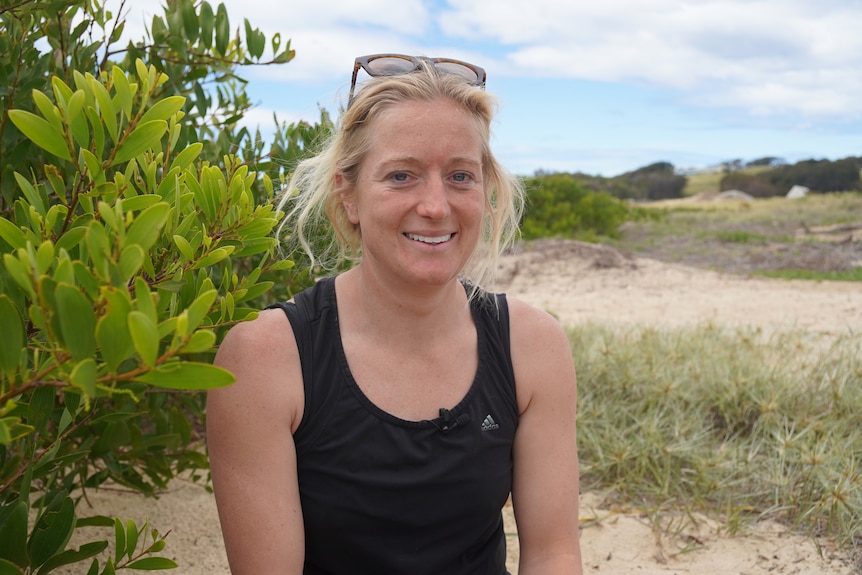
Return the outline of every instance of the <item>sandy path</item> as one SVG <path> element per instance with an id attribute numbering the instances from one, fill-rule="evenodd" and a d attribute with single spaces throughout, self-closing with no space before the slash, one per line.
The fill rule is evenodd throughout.
<path id="1" fill-rule="evenodd" d="M 555 314 L 565 324 L 592 320 L 623 325 L 642 324 L 673 326 L 707 321 L 732 326 L 750 325 L 768 330 L 796 327 L 808 329 L 814 337 L 829 337 L 862 327 L 862 289 L 855 283 L 788 281 L 739 278 L 641 259 L 628 259 L 613 250 L 571 242 L 546 242 L 533 251 L 505 257 L 500 285 L 509 293 Z M 688 573 L 834 575 L 853 573 L 852 567 L 826 543 L 791 535 L 775 523 L 762 523 L 744 536 L 725 537 L 715 523 L 705 519 L 696 527 L 686 527 L 679 532 L 655 533 L 646 518 L 635 512 L 622 512 L 600 508 L 597 494 L 582 495 L 582 542 L 584 573 L 660 575 Z M 172 529 L 165 553 L 180 564 L 179 572 L 190 575 L 220 575 L 229 573 L 212 496 L 199 487 L 175 481 L 170 491 L 154 502 L 134 494 L 103 491 L 90 495 L 96 512 L 138 519 L 148 518 L 160 530 Z M 512 574 L 517 574 L 517 529 L 507 508 L 506 515 Z"/>

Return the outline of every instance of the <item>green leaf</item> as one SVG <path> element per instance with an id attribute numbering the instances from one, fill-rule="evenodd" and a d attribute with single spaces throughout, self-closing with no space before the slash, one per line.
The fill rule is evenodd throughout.
<path id="1" fill-rule="evenodd" d="M 26 241 L 24 232 L 16 225 L 7 219 L 0 217 L 0 237 L 15 250 L 25 247 Z"/>
<path id="2" fill-rule="evenodd" d="M 27 549 L 28 519 L 28 505 L 24 500 L 19 500 L 11 505 L 11 511 L 7 512 L 6 508 L 1 508 L 5 516 L 5 520 L 0 526 L 0 557 L 20 567 L 26 567 L 30 564 Z"/>
<path id="3" fill-rule="evenodd" d="M 114 526 L 114 520 L 108 516 L 102 515 L 95 515 L 97 516 L 82 517 L 77 519 L 76 523 L 76 527 L 110 527 Z M 127 415 L 134 416 L 132 413 Z"/>
<path id="4" fill-rule="evenodd" d="M 0 445 L 7 445 L 34 432 L 35 428 L 29 425 L 21 424 L 19 417 L 7 417 L 5 418 L 0 418 Z M 3 555 L 3 548 L 0 544 L 0 555 Z"/>
<path id="5" fill-rule="evenodd" d="M 282 271 L 294 268 L 295 266 L 295 262 L 291 260 L 285 259 L 274 263 L 269 269 L 273 271 Z"/>
<path id="6" fill-rule="evenodd" d="M 0 558 L 0 575 L 24 575 L 24 571 L 21 570 L 18 566 L 11 562 L 5 559 Z"/>
<path id="7" fill-rule="evenodd" d="M 214 16 L 211 5 L 205 1 L 203 1 L 200 6 L 200 23 L 199 44 L 204 48 L 208 50 L 211 49 L 214 26 Z"/>
<path id="8" fill-rule="evenodd" d="M 41 244 L 37 250 L 36 255 L 36 276 L 43 276 L 50 268 L 54 261 L 54 246 L 51 242 L 47 240 Z"/>
<path id="9" fill-rule="evenodd" d="M 101 118 L 104 123 L 112 142 L 116 142 L 118 137 L 117 115 L 118 111 L 114 108 L 113 102 L 105 86 L 92 76 L 88 76 L 88 80 L 97 102 Z"/>
<path id="10" fill-rule="evenodd" d="M 144 252 L 150 249 L 158 238 L 161 230 L 167 220 L 169 214 L 170 206 L 168 203 L 160 202 L 149 207 L 136 216 L 133 222 L 126 233 L 125 242 L 125 246 L 134 245 L 139 245 Z"/>
<path id="11" fill-rule="evenodd" d="M 59 132 L 47 121 L 33 113 L 22 110 L 9 110 L 8 115 L 17 128 L 29 139 L 48 152 L 64 160 L 71 161 L 71 156 L 64 136 Z"/>
<path id="12" fill-rule="evenodd" d="M 185 346 L 180 349 L 180 353 L 189 354 L 206 352 L 211 350 L 215 344 L 216 340 L 216 335 L 211 329 L 203 329 L 194 332 Z"/>
<path id="13" fill-rule="evenodd" d="M 43 117 L 58 131 L 62 131 L 62 123 L 59 110 L 45 94 L 38 90 L 34 89 L 32 92 L 33 100 Z"/>
<path id="14" fill-rule="evenodd" d="M 36 295 L 30 273 L 30 269 L 16 257 L 8 253 L 3 255 L 3 262 L 7 271 L 18 285 L 27 292 L 31 300 L 36 300 Z"/>
<path id="15" fill-rule="evenodd" d="M 133 562 L 127 566 L 127 568 L 137 570 L 158 570 L 173 569 L 178 567 L 177 563 L 167 558 L 159 557 L 147 557 Z"/>
<path id="16" fill-rule="evenodd" d="M 226 54 L 230 38 L 230 26 L 226 6 L 222 3 L 220 3 L 217 9 L 215 24 L 215 36 L 216 50 L 219 55 L 223 56 Z"/>
<path id="17" fill-rule="evenodd" d="M 111 243 L 104 226 L 99 222 L 94 220 L 90 222 L 85 235 L 85 240 L 93 271 L 101 277 L 106 280 L 110 278 L 109 269 L 109 263 L 111 259 Z"/>
<path id="18" fill-rule="evenodd" d="M 116 373 L 121 363 L 129 357 L 134 350 L 127 320 L 128 315 L 131 310 L 131 304 L 127 291 L 110 288 L 105 297 L 107 301 L 106 312 L 98 321 L 95 334 L 103 358 L 111 373 Z"/>
<path id="19" fill-rule="evenodd" d="M 225 246 L 213 250 L 194 265 L 193 269 L 199 269 L 214 265 L 228 257 L 234 250 L 233 246 Z"/>
<path id="20" fill-rule="evenodd" d="M 193 261 L 195 256 L 195 251 L 192 247 L 190 243 L 182 236 L 178 235 L 174 235 L 173 238 L 175 244 L 181 253 L 185 261 Z"/>
<path id="21" fill-rule="evenodd" d="M 79 147 L 84 147 L 89 146 L 90 134 L 86 116 L 83 112 L 83 108 L 86 96 L 83 90 L 78 90 L 72 94 L 67 104 L 67 108 L 65 112 L 66 118 L 71 130 L 72 135 L 75 142 Z"/>
<path id="22" fill-rule="evenodd" d="M 136 377 L 135 379 L 153 386 L 181 390 L 202 390 L 222 387 L 233 384 L 236 378 L 228 371 L 210 364 L 193 362 L 177 362 L 164 365 Z"/>
<path id="23" fill-rule="evenodd" d="M 57 240 L 56 247 L 58 252 L 63 249 L 69 252 L 79 244 L 86 234 L 87 228 L 83 226 L 79 226 L 70 229 L 62 236 Z"/>
<path id="24" fill-rule="evenodd" d="M 31 206 L 32 205 L 40 215 L 44 216 L 46 213 L 46 206 L 41 196 L 33 185 L 17 172 L 13 173 L 19 188 Z"/>
<path id="25" fill-rule="evenodd" d="M 51 419 L 51 415 L 54 408 L 57 393 L 54 387 L 48 386 L 42 386 L 34 390 L 31 396 L 27 411 L 27 417 L 28 421 L 32 422 L 40 433 L 44 434 L 48 424 Z"/>
<path id="26" fill-rule="evenodd" d="M 144 250 L 138 244 L 132 244 L 126 246 L 123 250 L 120 257 L 120 269 L 122 277 L 125 283 L 139 271 L 143 263 L 145 256 Z"/>
<path id="27" fill-rule="evenodd" d="M 51 558 L 54 554 L 63 549 L 68 542 L 74 530 L 75 520 L 75 506 L 73 500 L 67 496 L 56 511 L 47 511 L 37 522 L 28 544 L 31 562 L 31 566 L 36 567 L 40 566 Z"/>
<path id="28" fill-rule="evenodd" d="M 113 66 L 111 76 L 115 92 L 116 102 L 120 111 L 121 109 L 129 120 L 132 116 L 132 91 L 131 86 L 123 70 L 117 66 Z"/>
<path id="29" fill-rule="evenodd" d="M 122 207 L 124 212 L 139 211 L 151 206 L 163 200 L 159 194 L 141 194 L 141 195 L 124 198 L 122 200 Z"/>
<path id="30" fill-rule="evenodd" d="M 217 296 L 217 290 L 211 289 L 199 294 L 193 302 L 187 309 L 188 319 L 188 331 L 193 331 L 199 326 L 203 319 L 209 312 Z"/>
<path id="31" fill-rule="evenodd" d="M 180 5 L 180 11 L 182 18 L 185 35 L 189 42 L 193 43 L 198 39 L 199 27 L 198 17 L 195 9 L 194 4 L 191 0 L 181 0 Z"/>
<path id="32" fill-rule="evenodd" d="M 146 365 L 152 367 L 154 366 L 158 357 L 159 343 L 159 336 L 156 324 L 147 314 L 140 311 L 135 310 L 128 313 L 128 325 L 134 347 Z"/>
<path id="33" fill-rule="evenodd" d="M 126 553 L 131 559 L 135 554 L 139 536 L 139 532 L 135 523 L 130 518 L 126 523 Z"/>
<path id="34" fill-rule="evenodd" d="M 75 361 L 79 362 L 94 355 L 96 348 L 96 344 L 94 335 L 96 320 L 92 305 L 78 288 L 72 285 L 64 283 L 58 283 L 54 293 L 61 330 L 66 347 Z"/>
<path id="35" fill-rule="evenodd" d="M 146 314 L 154 324 L 158 322 L 158 318 L 153 297 L 146 282 L 141 276 L 135 279 L 135 292 L 136 306 L 137 310 Z"/>
<path id="36" fill-rule="evenodd" d="M 92 129 L 94 149 L 94 155 L 101 158 L 103 155 L 105 140 L 105 129 L 100 119 L 99 114 L 94 106 L 88 105 L 85 109 L 85 113 Z"/>
<path id="37" fill-rule="evenodd" d="M 268 291 L 274 286 L 274 282 L 270 281 L 263 281 L 249 287 L 244 295 L 235 299 L 235 303 L 240 303 L 254 299 L 262 295 Z"/>
<path id="38" fill-rule="evenodd" d="M 140 121 L 140 125 L 155 120 L 168 120 L 175 114 L 182 109 L 185 102 L 185 98 L 181 96 L 170 96 L 159 101 L 150 108 L 143 116 Z"/>
<path id="39" fill-rule="evenodd" d="M 115 560 L 118 564 L 124 555 L 126 547 L 126 539 L 124 526 L 119 518 L 114 518 L 115 544 Z"/>
<path id="40" fill-rule="evenodd" d="M 157 148 L 160 144 L 160 140 L 167 130 L 167 123 L 163 120 L 153 120 L 138 125 L 125 139 L 120 145 L 111 163 L 111 166 L 127 162 L 138 155 L 145 151 Z"/>
<path id="41" fill-rule="evenodd" d="M 183 170 L 198 158 L 203 148 L 203 144 L 200 142 L 196 142 L 191 144 L 179 153 L 170 165 L 169 172 L 178 167 Z"/>
<path id="42" fill-rule="evenodd" d="M 52 571 L 59 567 L 84 561 L 97 555 L 106 549 L 108 545 L 108 541 L 96 541 L 81 545 L 78 550 L 70 549 L 66 550 L 52 557 L 46 561 L 39 571 L 38 575 Z M 76 524 L 76 526 L 81 526 L 80 520 Z"/>
<path id="43" fill-rule="evenodd" d="M 97 374 L 97 367 L 94 358 L 86 358 L 78 363 L 71 372 L 70 379 L 72 385 L 82 390 L 87 397 L 92 398 L 96 396 Z"/>
<path id="44" fill-rule="evenodd" d="M 0 294 L 0 324 L 2 328 L 3 335 L 0 339 L 0 370 L 11 377 L 18 369 L 22 350 L 25 344 L 25 336 L 22 318 L 12 300 L 6 294 Z"/>
<path id="45" fill-rule="evenodd" d="M 277 241 L 275 238 L 267 237 L 254 238 L 244 241 L 242 247 L 235 255 L 238 257 L 242 257 L 262 253 L 272 249 L 277 246 Z"/>

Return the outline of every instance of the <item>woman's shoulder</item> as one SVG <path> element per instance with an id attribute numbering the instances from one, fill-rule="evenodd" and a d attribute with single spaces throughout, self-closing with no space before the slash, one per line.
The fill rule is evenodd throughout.
<path id="1" fill-rule="evenodd" d="M 275 343 L 285 343 L 292 340 L 293 336 L 288 319 L 282 308 L 271 308 L 260 311 L 254 319 L 241 322 L 233 326 L 228 332 L 219 350 L 226 346 L 233 347 L 254 349 L 260 347 L 268 347 Z M 283 305 L 293 305 L 288 303 Z"/>
<path id="2" fill-rule="evenodd" d="M 562 325 L 551 313 L 526 302 L 520 298 L 506 295 L 510 319 L 510 325 L 513 334 L 527 339 L 531 339 L 538 336 L 549 337 L 558 337 L 565 335 Z"/>
<path id="3" fill-rule="evenodd" d="M 549 313 L 516 297 L 506 297 L 509 305 L 511 354 L 517 389 L 519 410 L 522 414 L 533 401 L 537 393 L 546 394 L 550 388 L 561 386 L 565 387 L 574 382 L 573 371 L 573 361 L 570 344 L 566 332 L 558 320 Z"/>
<path id="4" fill-rule="evenodd" d="M 232 386 L 210 392 L 208 402 L 225 402 L 235 406 L 248 404 L 273 417 L 289 417 L 291 429 L 295 429 L 302 415 L 303 393 L 301 365 L 292 329 L 283 311 L 279 309 L 268 309 L 260 312 L 257 318 L 233 326 L 219 347 L 214 363 L 232 372 L 236 377 L 236 381 Z"/>

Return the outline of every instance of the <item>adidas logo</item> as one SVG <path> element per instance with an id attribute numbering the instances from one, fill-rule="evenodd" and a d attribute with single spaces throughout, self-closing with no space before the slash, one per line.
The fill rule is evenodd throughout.
<path id="1" fill-rule="evenodd" d="M 483 421 L 481 427 L 482 431 L 486 431 L 495 430 L 499 428 L 499 423 L 498 425 L 489 413 Z"/>

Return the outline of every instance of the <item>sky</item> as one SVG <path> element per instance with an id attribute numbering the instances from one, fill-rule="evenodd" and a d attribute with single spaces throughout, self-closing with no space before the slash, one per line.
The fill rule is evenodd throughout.
<path id="1" fill-rule="evenodd" d="M 277 32 L 297 53 L 288 65 L 242 68 L 254 108 L 243 121 L 267 133 L 275 113 L 280 121 L 318 120 L 320 106 L 335 114 L 346 99 L 356 56 L 384 53 L 450 57 L 477 64 L 488 72 L 487 90 L 499 98 L 499 112 L 493 124 L 492 148 L 500 161 L 516 174 L 530 175 L 539 170 L 613 176 L 662 160 L 680 169 L 702 169 L 733 159 L 748 161 L 772 155 L 793 162 L 805 159 L 838 159 L 862 153 L 862 0 L 456 0 L 224 0 L 234 31 L 246 18 L 270 38 Z M 143 24 L 163 11 L 164 0 L 129 0 L 126 36 L 144 37 Z M 120 0 L 106 0 L 107 9 L 117 11 Z"/>

